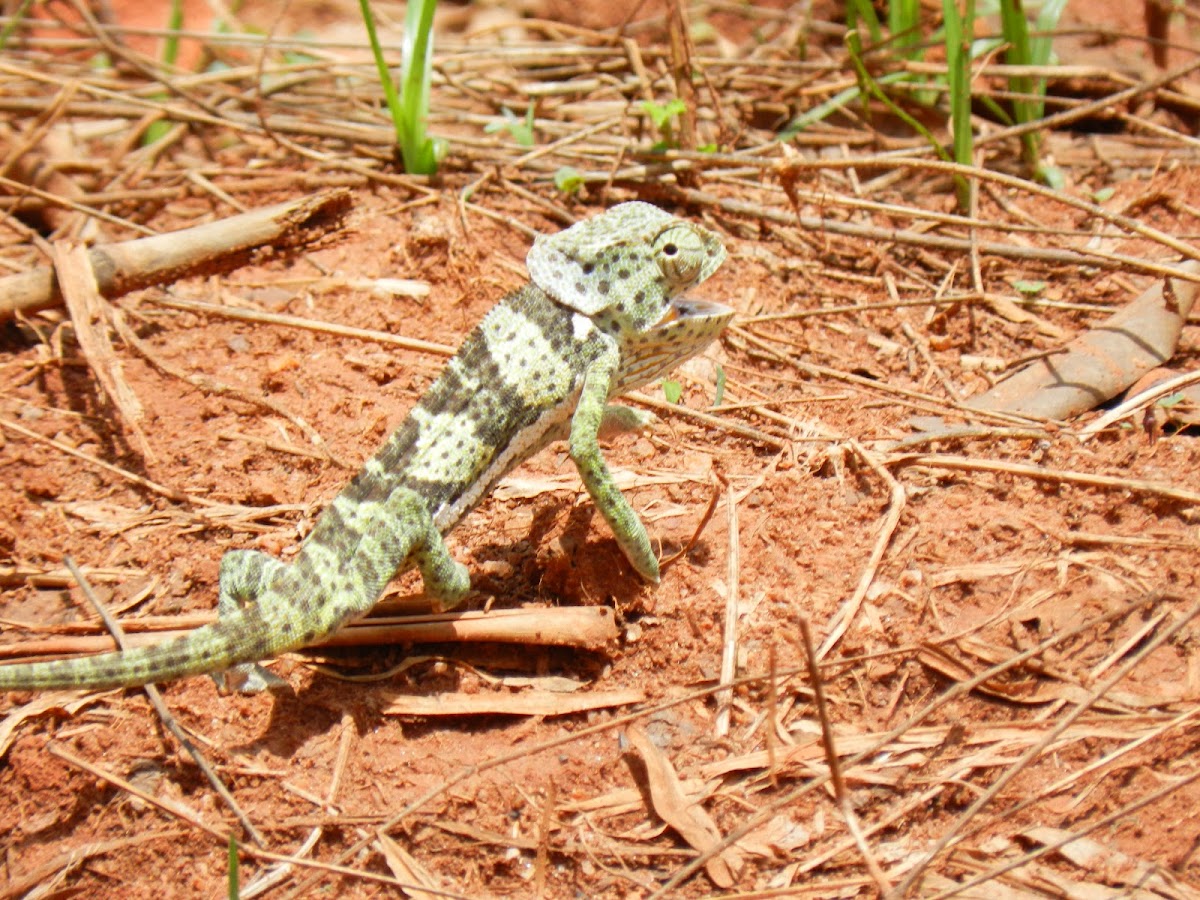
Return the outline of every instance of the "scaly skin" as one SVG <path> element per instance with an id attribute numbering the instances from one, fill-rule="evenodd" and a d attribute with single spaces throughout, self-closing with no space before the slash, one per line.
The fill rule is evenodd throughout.
<path id="1" fill-rule="evenodd" d="M 442 609 L 457 605 L 471 588 L 468 571 L 450 557 L 442 537 L 482 500 L 506 473 L 554 440 L 565 438 L 584 484 L 633 568 L 647 581 L 658 582 L 658 563 L 643 524 L 614 484 L 597 442 L 599 434 L 644 428 L 652 417 L 629 408 L 608 405 L 608 399 L 655 379 L 711 343 L 733 315 L 730 307 L 682 298 L 684 292 L 713 273 L 726 256 L 717 235 L 641 202 L 621 205 L 555 235 L 538 237 L 527 259 L 532 282 L 504 298 L 466 338 L 455 356 L 391 437 L 324 511 L 293 562 L 286 565 L 259 551 L 230 551 L 221 561 L 218 621 L 174 640 L 129 651 L 79 659 L 0 666 L 0 689 L 93 688 L 131 686 L 228 669 L 226 684 L 246 690 L 262 689 L 275 677 L 250 663 L 317 642 L 371 609 L 392 577 L 408 568 L 419 568 L 426 592 Z"/>

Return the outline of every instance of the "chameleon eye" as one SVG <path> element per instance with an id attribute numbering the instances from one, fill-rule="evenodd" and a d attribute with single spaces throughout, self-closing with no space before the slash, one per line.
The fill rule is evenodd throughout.
<path id="1" fill-rule="evenodd" d="M 675 225 L 659 235 L 655 242 L 656 259 L 660 269 L 671 285 L 677 289 L 685 287 L 694 282 L 698 276 L 704 259 L 704 243 L 693 229 L 686 225 Z"/>

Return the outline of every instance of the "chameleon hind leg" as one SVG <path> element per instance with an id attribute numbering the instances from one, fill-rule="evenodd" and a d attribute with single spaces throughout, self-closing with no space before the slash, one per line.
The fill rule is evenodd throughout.
<path id="1" fill-rule="evenodd" d="M 225 553 L 220 562 L 218 612 L 219 619 L 227 619 L 248 604 L 257 602 L 258 598 L 268 596 L 272 582 L 287 569 L 286 565 L 268 554 L 252 550 L 233 550 Z M 226 692 L 256 693 L 268 690 L 276 693 L 291 691 L 288 683 L 257 663 L 242 663 L 220 672 L 209 673 L 219 688 Z"/>
<path id="2" fill-rule="evenodd" d="M 647 432 L 658 420 L 657 416 L 650 412 L 619 404 L 609 404 L 604 407 L 601 421 L 598 431 L 598 439 L 605 440 L 624 434 Z"/>
<path id="3" fill-rule="evenodd" d="M 220 562 L 218 612 L 219 618 L 228 618 L 248 604 L 255 603 L 261 598 L 271 596 L 271 586 L 287 571 L 288 566 L 265 552 L 251 550 L 236 550 L 225 553 Z M 292 689 L 288 683 L 258 663 L 243 663 L 211 676 L 222 690 L 229 692 L 255 693 L 265 691 L 284 694 Z"/>
<path id="4" fill-rule="evenodd" d="M 291 566 L 258 551 L 234 551 L 226 554 L 221 563 L 219 614 L 223 617 L 253 601 L 269 605 L 274 619 L 286 618 L 294 622 L 294 630 L 304 638 L 293 646 L 305 645 L 333 633 L 345 623 L 369 611 L 395 573 L 414 565 L 420 571 L 426 592 L 437 612 L 457 605 L 471 589 L 468 569 L 452 558 L 422 499 L 410 490 L 396 490 L 382 503 L 357 505 L 353 510 L 337 509 L 336 516 L 343 530 L 350 527 L 358 537 L 351 547 L 327 539 L 319 524 Z M 217 683 L 226 689 L 247 692 L 286 689 L 288 684 L 256 663 L 242 663 L 222 673 Z"/>
<path id="5" fill-rule="evenodd" d="M 435 612 L 442 612 L 457 607 L 471 590 L 470 576 L 467 567 L 453 559 L 423 500 L 411 491 L 399 489 L 390 496 L 378 523 L 378 535 L 373 527 L 365 534 L 355 558 L 376 556 L 387 560 L 384 570 L 395 560 L 399 566 L 409 562 L 417 568 L 421 576 L 425 595 L 430 598 Z M 378 587 L 379 593 L 398 569 L 394 566 Z"/>

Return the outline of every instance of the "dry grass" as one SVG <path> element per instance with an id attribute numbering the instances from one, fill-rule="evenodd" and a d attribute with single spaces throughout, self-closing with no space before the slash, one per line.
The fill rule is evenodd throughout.
<path id="1" fill-rule="evenodd" d="M 1152 455 L 1164 422 L 1092 435 L 1084 422 L 1036 421 L 970 408 L 964 401 L 1004 371 L 1052 350 L 1197 252 L 1198 188 L 1194 62 L 1149 79 L 1083 64 L 1051 69 L 1053 127 L 1109 122 L 1112 133 L 1048 131 L 1045 145 L 1075 184 L 1124 188 L 1107 200 L 1035 186 L 1019 171 L 1018 129 L 988 126 L 978 170 L 937 162 L 927 146 L 851 109 L 781 145 L 775 131 L 853 83 L 835 35 L 814 28 L 807 62 L 795 58 L 796 24 L 765 10 L 738 8 L 764 36 L 734 53 L 647 37 L 672 24 L 648 19 L 624 34 L 527 21 L 512 44 L 487 33 L 438 43 L 431 129 L 451 140 L 451 156 L 437 181 L 398 172 L 365 48 L 238 35 L 192 34 L 225 69 L 163 76 L 110 32 L 79 26 L 65 39 L 23 32 L 1 61 L 0 258 L 11 272 L 53 263 L 57 241 L 120 242 L 179 227 L 183 211 L 221 220 L 273 201 L 335 188 L 380 196 L 388 215 L 408 221 L 423 208 L 453 202 L 464 246 L 508 228 L 522 242 L 536 222 L 565 224 L 621 196 L 675 205 L 723 230 L 735 248 L 726 285 L 752 284 L 724 346 L 728 387 L 722 407 L 673 418 L 695 449 L 715 451 L 718 478 L 683 478 L 713 500 L 707 582 L 720 579 L 723 665 L 700 685 L 658 665 L 652 641 L 642 662 L 656 688 L 628 714 L 591 717 L 480 757 L 395 806 L 356 818 L 339 808 L 339 784 L 356 763 L 355 722 L 342 721 L 330 785 L 306 821 L 259 816 L 260 841 L 240 845 L 254 876 L 243 895 L 310 896 L 329 877 L 359 896 L 404 882 L 411 897 L 467 896 L 480 889 L 561 897 L 586 888 L 606 896 L 918 896 L 926 897 L 1199 896 L 1194 830 L 1170 838 L 1198 798 L 1194 719 L 1200 708 L 1195 510 L 1200 492 L 1189 436 L 1172 464 Z M 296 506 L 225 503 L 116 463 L 111 448 L 90 451 L 14 419 L 4 410 L 0 450 L 45 454 L 156 499 L 134 522 L 93 510 L 113 535 L 134 529 L 251 533 L 299 511 Z M 787 472 L 823 478 L 833 500 L 857 492 L 876 503 L 867 525 L 847 516 L 846 590 L 832 603 L 781 596 L 765 560 L 776 530 L 807 535 Z M 467 786 L 521 762 L 538 766 L 595 737 L 625 730 L 637 791 L 614 777 L 583 796 L 569 783 L 525 797 L 538 813 L 533 833 L 505 831 L 501 804 L 462 821 Z M 120 359 L 146 353 L 134 328 L 121 337 L 120 299 L 91 297 L 92 338 L 74 329 L 87 365 L 128 416 L 105 425 L 153 457 L 159 436 L 138 424 L 136 388 L 124 383 Z M 221 853 L 233 814 L 158 798 L 55 740 L 55 758 L 162 810 L 153 839 Z M 404 697 L 378 713 L 463 715 L 576 713 L 608 701 L 579 702 L 539 672 L 527 707 L 468 697 Z M 119 859 L 138 839 L 85 842 L 68 828 L 56 832 L 62 848 L 32 868 L 16 865 L 0 898 L 75 878 L 88 859 Z M 136 306 L 143 331 L 155 309 L 205 322 L 238 315 L 264 328 L 322 327 L 324 322 L 153 294 Z M 23 334 L 43 335 L 49 358 L 10 355 L 14 397 L 46 366 L 68 365 L 56 312 L 19 314 Z M 690 101 L 677 148 L 659 153 L 639 102 L 674 97 L 685 82 Z M 10 559 L 0 569 L 11 620 L 35 585 L 69 583 L 60 567 Z M 647 724 L 686 714 L 709 724 L 701 746 L 665 748 L 646 735 Z M 35 698 L 0 724 L 0 749 L 56 708 L 73 715 L 87 704 Z M 533 149 L 483 127 L 535 105 Z M 254 399 L 173 364 L 155 368 L 217 397 Z M 969 216 L 952 209 L 952 175 L 971 177 L 977 201 Z M 146 572 L 92 558 L 91 578 L 127 583 Z M 961 538 L 956 515 L 983 529 L 1004 521 L 1018 537 Z M 439 342 L 376 334 L 413 352 L 439 354 Z M 553 181 L 562 167 L 577 169 L 581 193 L 566 197 Z M 497 863 L 523 853 L 534 862 L 529 883 Z M 173 123 L 165 139 L 146 147 L 138 139 L 154 120 Z M 982 66 L 977 84 L 1000 95 L 1001 67 Z M 98 72 L 85 62 L 102 44 L 120 65 Z M 269 404 L 312 440 L 321 428 Z M 1052 286 L 1032 296 L 1012 287 L 1018 279 Z M 276 450 L 328 459 L 329 453 L 275 443 Z M 79 649 L 79 639 L 56 637 L 48 650 Z M 930 505 L 947 494 L 971 498 L 964 506 Z M 818 648 L 805 650 L 801 626 L 816 631 Z"/>

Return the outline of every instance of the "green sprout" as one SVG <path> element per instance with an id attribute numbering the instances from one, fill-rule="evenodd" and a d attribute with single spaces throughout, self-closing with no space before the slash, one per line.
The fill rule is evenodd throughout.
<path id="1" fill-rule="evenodd" d="M 432 63 L 432 25 L 436 0 L 412 0 L 407 7 L 402 51 L 401 84 L 399 93 L 390 75 L 377 34 L 369 0 L 359 0 L 361 12 L 396 136 L 396 144 L 406 172 L 413 174 L 431 175 L 436 173 L 440 161 L 446 154 L 446 142 L 440 139 L 431 139 L 426 136 Z"/>
<path id="2" fill-rule="evenodd" d="M 673 98 L 665 104 L 660 104 L 654 101 L 642 101 L 641 108 L 650 118 L 655 128 L 659 132 L 661 140 L 653 145 L 652 149 L 657 151 L 677 147 L 674 124 L 676 119 L 687 111 L 687 107 L 681 99 Z"/>
<path id="3" fill-rule="evenodd" d="M 553 175 L 555 187 L 564 194 L 571 195 L 578 193 L 582 188 L 585 182 L 584 176 L 576 168 L 569 166 L 562 166 Z"/>
<path id="4" fill-rule="evenodd" d="M 179 55 L 180 39 L 179 35 L 184 23 L 184 9 L 182 0 L 172 0 L 168 12 L 167 35 L 163 43 L 161 60 L 164 72 L 169 72 L 175 67 Z M 143 132 L 140 140 L 145 147 L 164 139 L 174 126 L 172 121 L 160 118 L 150 123 Z M 160 92 L 155 95 L 154 99 L 164 101 L 168 100 L 167 93 Z"/>
<path id="5" fill-rule="evenodd" d="M 521 147 L 534 147 L 534 108 L 532 104 L 528 107 L 524 118 L 519 117 L 506 107 L 502 107 L 502 112 L 504 119 L 487 124 L 484 129 L 486 133 L 493 133 L 503 130 L 508 131 L 510 135 Z"/>

